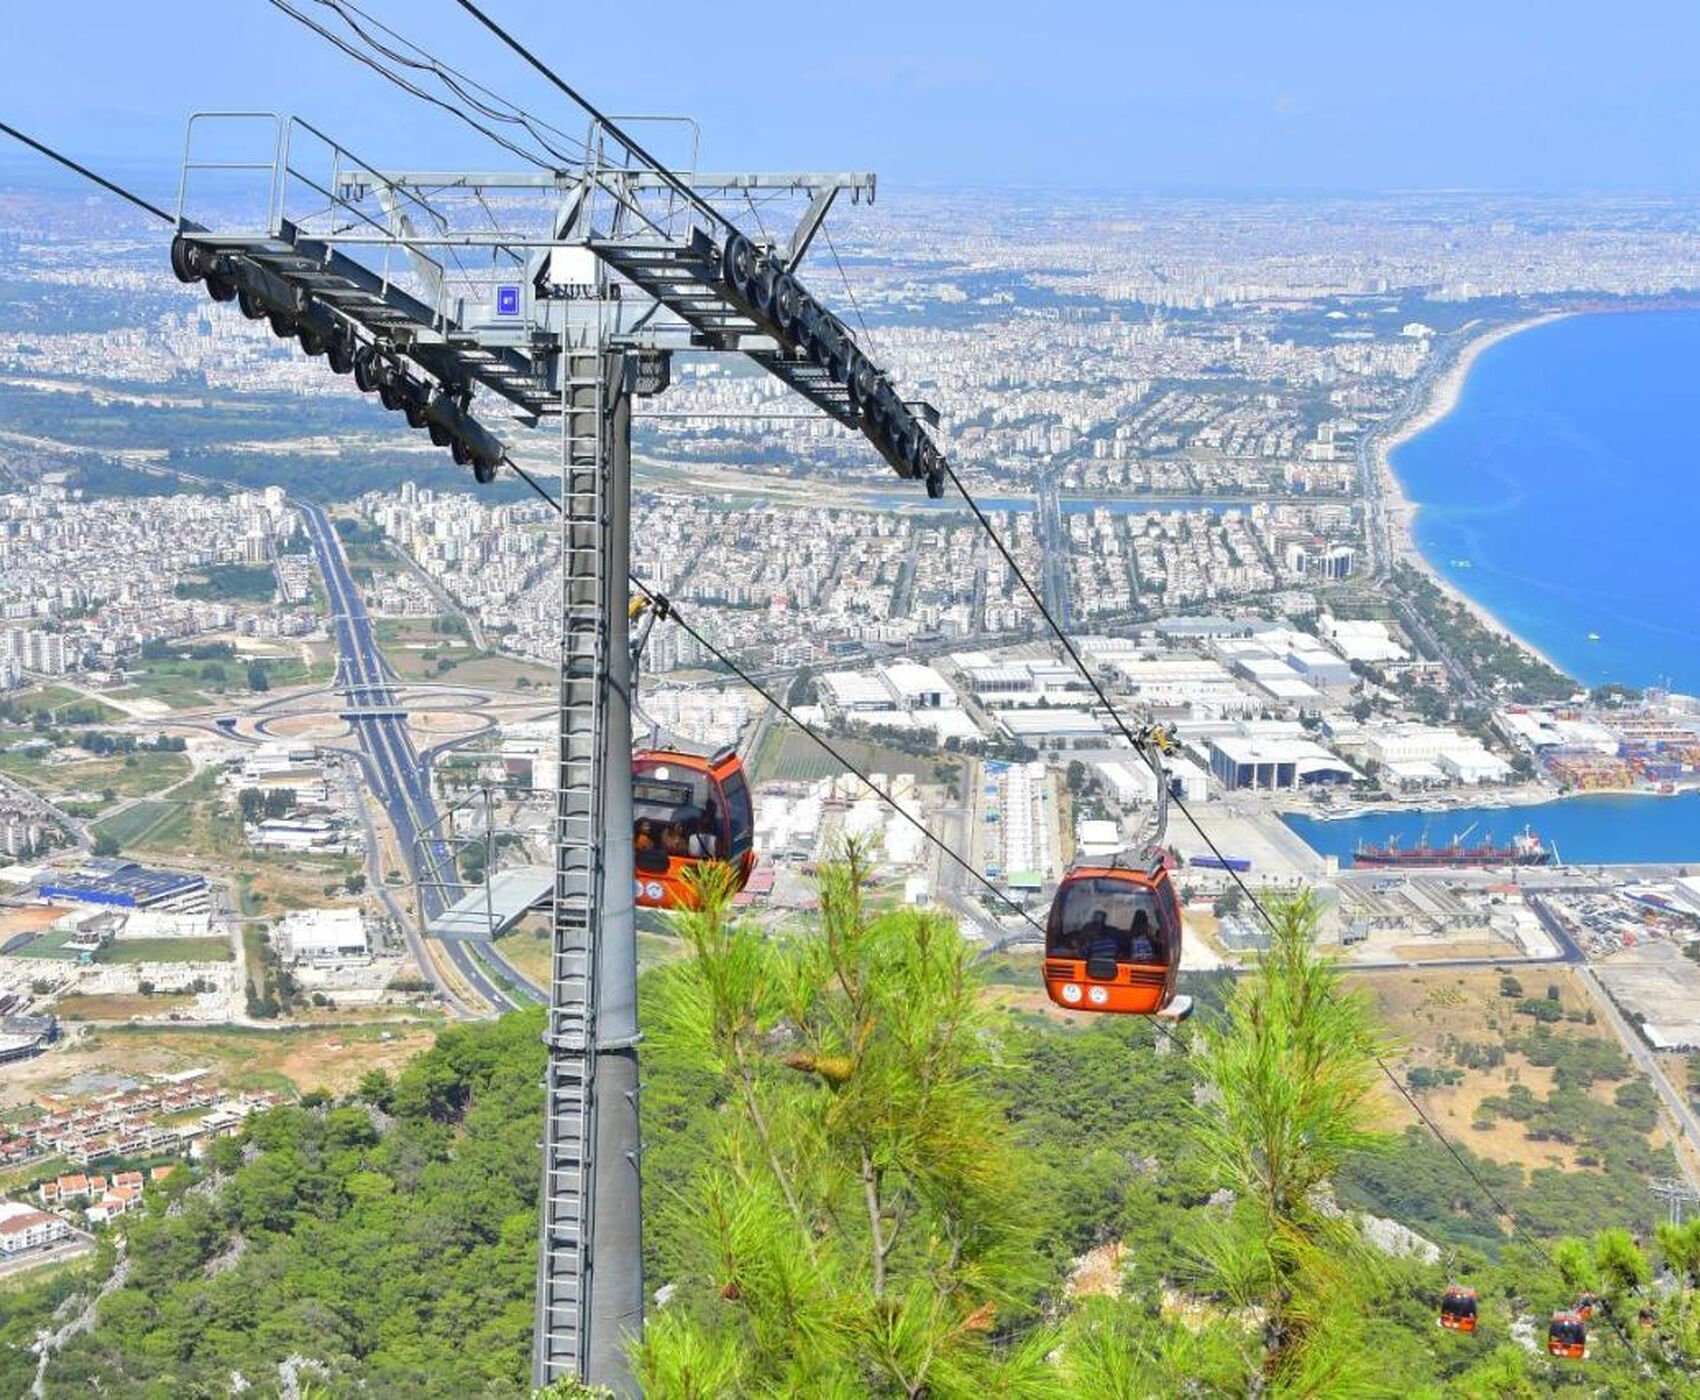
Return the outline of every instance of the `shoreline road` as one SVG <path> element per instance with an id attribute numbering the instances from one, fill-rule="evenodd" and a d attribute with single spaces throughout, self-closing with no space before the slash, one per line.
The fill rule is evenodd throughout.
<path id="1" fill-rule="evenodd" d="M 398 679 L 382 654 L 336 533 L 320 506 L 297 501 L 330 600 L 332 628 L 338 649 L 336 685 L 346 704 L 345 716 L 355 734 L 370 787 L 393 827 L 410 868 L 415 862 L 418 835 L 433 828 L 439 817 L 431 792 L 429 766 L 415 750 L 395 684 Z M 467 985 L 499 1012 L 542 1000 L 542 995 L 493 949 L 475 950 L 461 941 L 443 940 L 440 950 Z M 447 902 L 444 890 L 419 886 L 422 918 L 429 919 Z M 428 976 L 432 966 L 422 947 L 414 948 Z M 448 862 L 450 852 L 439 843 L 433 860 Z M 408 872 L 417 881 L 417 869 Z"/>

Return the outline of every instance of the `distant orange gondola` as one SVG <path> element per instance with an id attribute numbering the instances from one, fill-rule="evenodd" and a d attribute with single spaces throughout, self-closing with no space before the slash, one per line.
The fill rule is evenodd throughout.
<path id="1" fill-rule="evenodd" d="M 692 908 L 695 900 L 685 875 L 689 870 L 712 861 L 725 862 L 733 872 L 733 890 L 743 890 L 755 863 L 752 804 L 742 762 L 734 749 L 728 748 L 710 757 L 669 749 L 643 750 L 634 755 L 632 771 L 635 897 L 639 906 L 670 909 Z"/>
<path id="2" fill-rule="evenodd" d="M 1477 1330 L 1478 1316 L 1478 1297 L 1476 1289 L 1452 1286 L 1446 1290 L 1441 1302 L 1438 1321 L 1440 1326 L 1449 1330 L 1471 1333 Z"/>
<path id="3" fill-rule="evenodd" d="M 1176 999 L 1174 994 L 1181 953 L 1182 929 L 1179 905 L 1168 871 L 1159 863 L 1143 870 L 1113 864 L 1084 866 L 1068 872 L 1055 893 L 1047 924 L 1043 977 L 1050 1000 L 1069 1010 L 1113 1013 L 1182 1015 L 1191 1006 L 1187 998 Z"/>
<path id="4" fill-rule="evenodd" d="M 1586 1323 L 1580 1315 L 1572 1311 L 1561 1311 L 1553 1313 L 1549 1326 L 1547 1341 L 1547 1351 L 1552 1356 L 1567 1359 L 1585 1359 L 1587 1352 Z"/>

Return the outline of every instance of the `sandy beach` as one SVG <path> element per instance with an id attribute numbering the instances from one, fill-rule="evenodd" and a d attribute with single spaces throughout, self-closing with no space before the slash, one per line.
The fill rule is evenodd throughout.
<path id="1" fill-rule="evenodd" d="M 1565 669 L 1498 619 L 1494 614 L 1441 573 L 1416 545 L 1414 531 L 1419 506 L 1409 500 L 1391 464 L 1391 455 L 1400 445 L 1438 423 L 1455 409 L 1474 362 L 1488 348 L 1527 330 L 1566 318 L 1573 313 L 1553 313 L 1490 329 L 1472 339 L 1433 384 L 1427 403 L 1392 433 L 1375 441 L 1374 458 L 1382 505 L 1387 520 L 1389 548 L 1395 559 L 1421 571 L 1446 595 L 1469 610 L 1484 627 L 1506 637 L 1562 675 Z"/>

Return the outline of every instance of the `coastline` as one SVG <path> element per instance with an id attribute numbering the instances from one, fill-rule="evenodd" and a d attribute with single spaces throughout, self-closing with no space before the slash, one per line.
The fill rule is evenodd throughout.
<path id="1" fill-rule="evenodd" d="M 1471 596 L 1423 554 L 1415 538 L 1415 522 L 1421 506 L 1408 498 L 1392 464 L 1392 454 L 1403 444 L 1441 421 L 1457 407 L 1470 371 L 1479 356 L 1493 346 L 1523 332 L 1580 314 L 1573 312 L 1552 312 L 1497 327 L 1471 339 L 1432 385 L 1426 403 L 1388 435 L 1377 438 L 1374 447 L 1374 466 L 1388 529 L 1388 547 L 1394 558 L 1422 572 L 1450 599 L 1468 610 L 1482 626 L 1504 637 L 1561 675 L 1569 675 L 1565 668 L 1506 625 L 1483 604 Z"/>

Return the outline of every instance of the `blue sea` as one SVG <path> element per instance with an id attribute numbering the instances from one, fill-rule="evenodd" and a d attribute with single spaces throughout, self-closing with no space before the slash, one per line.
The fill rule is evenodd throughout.
<path id="1" fill-rule="evenodd" d="M 1503 845 L 1528 826 L 1568 864 L 1690 863 L 1700 868 L 1700 791 L 1673 796 L 1594 794 L 1561 799 L 1532 807 L 1383 812 L 1331 821 L 1293 815 L 1283 819 L 1314 851 L 1339 857 L 1344 866 L 1360 841 L 1372 845 L 1396 836 L 1401 846 L 1411 847 L 1424 837 L 1438 846 L 1467 831 L 1466 844 L 1479 843 L 1486 835 Z"/>
<path id="2" fill-rule="evenodd" d="M 1577 316 L 1524 331 L 1488 348 L 1473 364 L 1454 412 L 1393 451 L 1391 462 L 1409 498 L 1421 506 L 1415 527 L 1416 543 L 1437 569 L 1583 683 L 1667 684 L 1693 694 L 1700 690 L 1700 312 Z"/>

